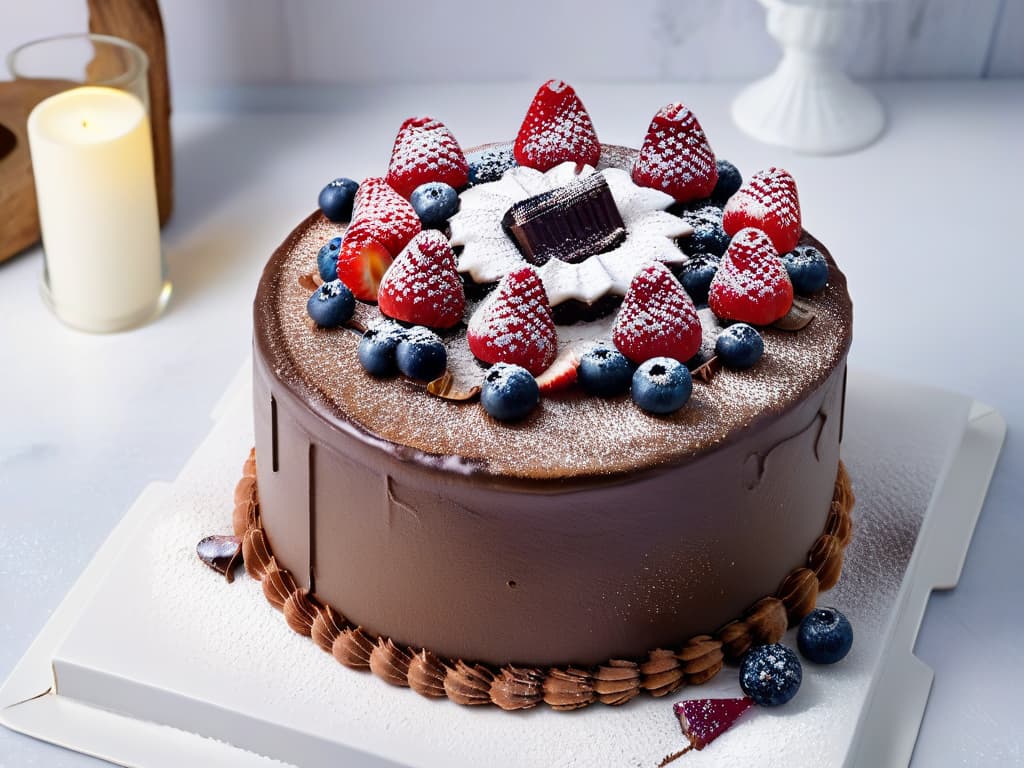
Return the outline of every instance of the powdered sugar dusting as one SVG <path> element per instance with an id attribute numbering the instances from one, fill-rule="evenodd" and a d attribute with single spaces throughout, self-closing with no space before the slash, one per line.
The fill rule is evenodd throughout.
<path id="1" fill-rule="evenodd" d="M 514 145 L 514 154 L 520 165 L 536 168 L 543 171 L 563 162 L 597 164 L 601 149 L 593 124 L 585 108 L 573 89 L 567 83 L 557 80 L 550 80 L 539 88 L 521 126 Z"/>
<path id="2" fill-rule="evenodd" d="M 392 318 L 439 328 L 449 328 L 461 320 L 465 304 L 463 285 L 456 271 L 454 254 L 445 237 L 435 230 L 428 230 L 418 234 L 403 250 L 385 273 L 380 283 L 378 300 L 382 311 Z"/>
<path id="3" fill-rule="evenodd" d="M 416 117 L 405 120 L 396 137 L 388 170 L 387 181 L 400 194 L 408 198 L 419 184 L 435 181 L 446 183 L 455 188 L 463 187 L 468 181 L 468 163 L 455 137 L 443 123 L 431 117 Z"/>
<path id="4" fill-rule="evenodd" d="M 360 233 L 368 235 L 382 245 L 393 255 L 398 254 L 405 246 L 422 228 L 419 218 L 410 204 L 393 190 L 382 177 L 368 177 L 360 184 L 355 198 L 353 218 L 350 226 L 345 234 L 347 240 Z M 342 252 L 346 248 L 343 241 Z"/>
<path id="5" fill-rule="evenodd" d="M 321 243 L 343 232 L 341 226 L 315 216 L 299 228 L 273 265 L 274 278 L 268 292 L 257 301 L 257 315 L 269 328 L 271 360 L 284 380 L 305 394 L 314 409 L 328 417 L 356 424 L 371 435 L 435 456 L 463 457 L 460 465 L 515 477 L 562 478 L 632 471 L 638 466 L 683 462 L 743 433 L 753 419 L 792 407 L 825 381 L 845 355 L 850 339 L 850 305 L 843 276 L 833 265 L 827 287 L 806 301 L 817 318 L 798 334 L 764 327 L 765 355 L 755 367 L 744 371 L 720 370 L 708 383 L 696 382 L 691 400 L 679 412 L 667 417 L 653 417 L 637 409 L 627 396 L 607 400 L 582 396 L 577 390 L 545 399 L 529 418 L 513 426 L 494 422 L 476 402 L 458 403 L 437 398 L 404 379 L 376 380 L 362 369 L 357 358 L 358 336 L 344 330 L 312 330 L 304 323 L 307 292 L 297 281 L 314 268 Z M 611 317 L 593 323 L 557 328 L 559 347 L 610 341 Z M 483 374 L 469 351 L 463 330 L 445 336 L 450 365 L 471 378 Z M 360 304 L 357 316 L 368 319 L 377 309 Z M 826 253 L 822 245 L 805 235 L 804 240 Z"/>
<path id="6" fill-rule="evenodd" d="M 801 230 L 801 219 L 798 195 L 795 181 L 791 175 L 783 169 L 772 167 L 755 173 L 728 201 L 723 212 L 723 227 L 730 236 L 745 227 L 757 227 L 767 232 L 779 254 L 788 252 L 797 244 Z"/>
<path id="7" fill-rule="evenodd" d="M 613 340 L 621 352 L 638 364 L 653 357 L 666 356 L 682 361 L 689 360 L 699 350 L 702 337 L 701 325 L 693 301 L 667 267 L 662 264 L 655 264 L 647 267 L 636 274 L 619 312 L 613 330 Z"/>

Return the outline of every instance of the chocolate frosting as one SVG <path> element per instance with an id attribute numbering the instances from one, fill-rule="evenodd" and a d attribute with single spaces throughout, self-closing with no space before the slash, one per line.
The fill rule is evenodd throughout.
<path id="1" fill-rule="evenodd" d="M 268 598 L 284 607 L 277 572 L 286 567 L 296 588 L 337 609 L 362 630 L 343 630 L 332 643 L 334 655 L 351 666 L 369 666 L 377 635 L 387 637 L 403 648 L 426 648 L 441 658 L 473 660 L 447 669 L 442 685 L 448 696 L 467 703 L 490 698 L 496 675 L 485 666 L 559 667 L 565 676 L 545 679 L 543 700 L 563 708 L 590 699 L 626 701 L 642 688 L 650 649 L 672 648 L 725 625 L 786 580 L 780 600 L 790 620 L 814 602 L 821 573 L 827 584 L 838 564 L 827 551 L 809 564 L 807 555 L 824 531 L 845 546 L 849 519 L 829 511 L 838 467 L 845 371 L 852 314 L 844 276 L 830 260 L 830 285 L 806 301 L 816 319 L 797 333 L 764 328 L 765 357 L 750 371 L 719 370 L 708 382 L 696 382 L 690 403 L 671 417 L 654 417 L 637 409 L 627 397 L 604 400 L 573 394 L 545 399 L 533 415 L 515 426 L 493 422 L 477 403 L 441 399 L 402 379 L 378 380 L 363 372 L 356 358 L 357 336 L 344 330 L 311 330 L 304 321 L 308 292 L 297 280 L 313 269 L 319 245 L 342 230 L 316 213 L 301 223 L 267 264 L 254 306 L 254 386 L 259 514 L 271 558 Z M 695 657 L 679 661 L 684 680 L 699 680 L 751 639 L 780 614 L 773 607 L 766 618 L 745 619 Z M 628 150 L 606 148 L 603 164 L 628 162 Z M 260 540 L 245 538 L 242 549 L 261 556 Z M 455 353 L 466 344 L 458 331 L 447 339 Z M 581 677 L 567 670 L 594 666 Z M 635 660 L 620 668 L 607 659 Z"/>

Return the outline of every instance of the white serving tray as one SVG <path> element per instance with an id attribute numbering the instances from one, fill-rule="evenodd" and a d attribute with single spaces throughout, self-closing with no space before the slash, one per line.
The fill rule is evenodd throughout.
<path id="1" fill-rule="evenodd" d="M 662 699 L 642 697 L 621 708 L 595 706 L 569 714 L 543 708 L 515 714 L 430 700 L 341 666 L 307 639 L 293 633 L 266 602 L 258 585 L 242 573 L 231 586 L 195 560 L 194 545 L 203 535 L 230 530 L 231 493 L 252 440 L 250 374 L 245 367 L 214 412 L 215 426 L 174 482 L 151 484 L 128 511 L 0 690 L 0 723 L 30 735 L 127 766 L 268 766 L 282 762 L 304 766 L 538 766 L 650 766 L 685 745 L 670 704 L 682 697 L 739 696 L 735 668 L 727 667 L 712 683 Z M 844 610 L 854 625 L 855 644 L 850 656 L 834 668 L 806 666 L 799 696 L 780 710 L 754 710 L 706 750 L 687 754 L 677 765 L 749 764 L 755 754 L 759 765 L 907 765 L 932 681 L 932 672 L 911 653 L 930 591 L 955 586 L 1006 430 L 999 414 L 963 396 L 851 371 L 843 451 L 856 491 L 855 530 L 841 582 L 823 600 Z"/>

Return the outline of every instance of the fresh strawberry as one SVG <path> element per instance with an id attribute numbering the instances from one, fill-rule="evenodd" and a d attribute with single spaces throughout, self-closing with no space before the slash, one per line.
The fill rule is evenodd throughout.
<path id="1" fill-rule="evenodd" d="M 528 110 L 514 143 L 514 156 L 518 163 L 544 172 L 563 162 L 569 161 L 597 166 L 600 157 L 601 147 L 589 115 L 572 87 L 561 80 L 549 80 L 539 88 Z"/>
<path id="2" fill-rule="evenodd" d="M 337 270 L 337 276 L 352 292 L 355 298 L 363 301 L 372 302 L 377 300 L 379 282 L 393 261 L 391 253 L 383 245 L 364 229 L 359 229 L 353 225 L 347 229 L 339 251 Z"/>
<path id="3" fill-rule="evenodd" d="M 408 199 L 417 186 L 429 182 L 443 182 L 457 189 L 466 185 L 468 181 L 468 164 L 461 148 L 454 136 L 444 124 L 430 117 L 408 118 L 401 126 L 394 143 L 387 177 L 387 181 L 399 194 Z"/>
<path id="4" fill-rule="evenodd" d="M 755 173 L 726 203 L 723 214 L 723 226 L 727 234 L 732 235 L 747 227 L 755 227 L 768 234 L 778 254 L 788 253 L 796 247 L 800 238 L 802 228 L 799 201 L 795 180 L 786 170 L 772 167 Z"/>
<path id="5" fill-rule="evenodd" d="M 790 278 L 769 237 L 759 229 L 748 227 L 735 233 L 710 285 L 708 302 L 711 309 L 720 318 L 744 322 L 756 325 L 769 325 L 787 314 L 792 306 L 794 293 Z"/>
<path id="6" fill-rule="evenodd" d="M 701 750 L 724 732 L 743 714 L 755 704 L 750 697 L 729 699 L 705 699 L 685 700 L 676 703 L 673 708 L 679 720 L 684 734 L 688 739 L 693 749 Z"/>
<path id="7" fill-rule="evenodd" d="M 465 305 L 463 284 L 456 268 L 455 256 L 446 238 L 437 230 L 427 230 L 417 234 L 396 258 L 380 281 L 377 303 L 382 314 L 397 320 L 437 329 L 451 328 L 461 320 Z"/>
<path id="8" fill-rule="evenodd" d="M 578 351 L 570 347 L 558 355 L 552 364 L 539 375 L 536 379 L 540 392 L 545 394 L 564 390 L 573 386 L 577 380 L 577 371 L 580 361 Z"/>
<path id="9" fill-rule="evenodd" d="M 542 281 L 534 268 L 527 265 L 507 274 L 471 317 L 467 334 L 469 348 L 478 359 L 488 363 L 503 362 L 520 365 L 536 376 L 553 364 L 557 354 L 557 337 L 551 309 Z"/>
<path id="10" fill-rule="evenodd" d="M 716 186 L 718 175 L 715 156 L 700 123 L 692 112 L 681 103 L 672 103 L 659 110 L 652 119 L 643 143 L 632 169 L 632 180 L 639 185 L 666 192 L 680 202 L 709 197 Z"/>
<path id="11" fill-rule="evenodd" d="M 388 250 L 392 257 L 396 256 L 422 228 L 419 218 L 409 202 L 396 193 L 382 177 L 369 177 L 362 182 L 356 194 L 352 223 L 348 230 L 362 231 L 370 235 Z"/>
<path id="12" fill-rule="evenodd" d="M 698 352 L 702 339 L 702 329 L 694 303 L 667 266 L 658 261 L 642 269 L 633 277 L 613 327 L 612 339 L 619 351 L 635 363 L 640 364 L 651 358 L 663 356 L 685 363 Z"/>

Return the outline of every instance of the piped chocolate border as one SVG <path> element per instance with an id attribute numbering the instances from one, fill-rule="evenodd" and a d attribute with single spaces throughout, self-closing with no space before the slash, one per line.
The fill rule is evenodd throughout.
<path id="1" fill-rule="evenodd" d="M 350 669 L 369 670 L 391 685 L 409 687 L 428 698 L 446 697 L 462 705 L 493 704 L 505 710 L 527 709 L 545 703 L 556 710 L 573 710 L 598 702 L 610 705 L 623 705 L 644 690 L 655 697 L 665 696 L 686 685 L 698 685 L 712 679 L 727 661 L 737 661 L 752 645 L 779 642 L 788 627 L 795 625 L 815 607 L 818 593 L 832 588 L 840 577 L 845 550 L 852 533 L 851 511 L 855 501 L 846 467 L 840 462 L 825 529 L 809 550 L 805 565 L 790 571 L 774 594 L 758 600 L 740 619 L 732 621 L 711 634 L 692 637 L 678 649 L 654 649 L 639 661 L 614 659 L 590 669 L 571 667 L 534 668 L 508 665 L 500 668 L 438 657 L 429 650 L 404 647 L 386 637 L 373 635 L 347 621 L 341 612 L 316 600 L 298 587 L 289 572 L 279 567 L 264 536 L 259 507 L 254 448 L 246 461 L 234 495 L 233 529 L 242 540 L 242 552 L 247 573 L 262 583 L 263 592 L 270 603 L 283 613 L 291 629 L 307 637 Z"/>

